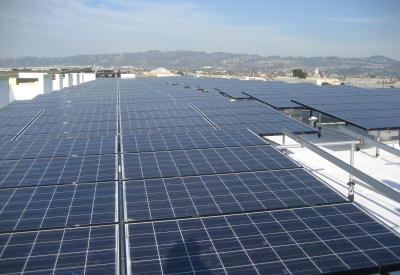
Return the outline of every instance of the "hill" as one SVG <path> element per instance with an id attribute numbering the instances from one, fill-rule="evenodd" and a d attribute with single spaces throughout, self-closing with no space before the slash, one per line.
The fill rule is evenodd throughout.
<path id="1" fill-rule="evenodd" d="M 322 72 L 329 74 L 353 75 L 357 74 L 380 75 L 387 75 L 400 76 L 400 61 L 378 55 L 365 58 L 346 58 L 334 56 L 324 57 L 294 57 L 266 56 L 243 54 L 237 54 L 220 52 L 210 53 L 191 51 L 167 51 L 163 52 L 155 50 L 146 52 L 111 54 L 79 55 L 62 57 L 32 57 L 10 58 L 0 58 L 0 67 L 9 68 L 56 66 L 76 65 L 81 66 L 91 65 L 95 64 L 104 68 L 129 66 L 148 69 L 163 67 L 174 70 L 190 71 L 209 69 L 214 71 L 255 72 L 289 71 L 294 68 L 302 68 L 308 70 L 318 69 Z"/>

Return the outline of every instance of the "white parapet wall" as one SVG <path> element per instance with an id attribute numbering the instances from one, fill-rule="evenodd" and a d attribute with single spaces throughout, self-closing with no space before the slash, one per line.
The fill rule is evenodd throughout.
<path id="1" fill-rule="evenodd" d="M 6 106 L 10 103 L 9 88 L 9 77 L 7 76 L 0 76 L 0 109 L 4 108 Z"/>
<path id="2" fill-rule="evenodd" d="M 67 72 L 64 76 L 63 81 L 63 88 L 72 86 L 72 78 L 71 74 L 67 74 Z"/>
<path id="3" fill-rule="evenodd" d="M 79 75 L 79 84 L 84 83 L 84 74 L 82 71 Z"/>
<path id="4" fill-rule="evenodd" d="M 20 73 L 20 78 L 29 79 L 34 79 L 34 82 L 20 83 L 18 84 L 17 78 L 9 78 L 9 98 L 10 102 L 16 100 L 27 100 L 31 99 L 40 94 L 47 94 L 53 92 L 53 86 L 52 75 L 49 75 L 41 73 Z"/>
<path id="5" fill-rule="evenodd" d="M 74 73 L 70 74 L 72 75 L 72 85 L 74 86 L 78 85 L 78 73 Z"/>
<path id="6" fill-rule="evenodd" d="M 39 73 L 33 72 L 35 73 L 29 72 L 19 72 L 18 77 L 18 78 L 33 79 L 39 78 L 44 75 L 47 75 L 47 73 Z"/>
<path id="7" fill-rule="evenodd" d="M 86 82 L 96 80 L 96 74 L 94 73 L 84 73 L 83 76 L 83 82 Z"/>
<path id="8" fill-rule="evenodd" d="M 52 75 L 43 75 L 43 81 L 42 83 L 39 79 L 39 85 L 42 85 L 41 88 L 42 89 L 44 94 L 52 93 L 53 91 L 53 84 Z"/>
<path id="9" fill-rule="evenodd" d="M 53 91 L 56 90 L 62 90 L 63 88 L 63 78 L 61 74 L 55 74 L 55 79 L 53 81 Z"/>
<path id="10" fill-rule="evenodd" d="M 135 78 L 135 74 L 121 74 L 120 77 L 122 79 L 131 79 Z"/>

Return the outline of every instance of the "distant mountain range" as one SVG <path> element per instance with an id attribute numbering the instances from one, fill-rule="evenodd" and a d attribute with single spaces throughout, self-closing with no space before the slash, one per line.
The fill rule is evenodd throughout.
<path id="1" fill-rule="evenodd" d="M 365 58 L 346 58 L 333 56 L 327 57 L 294 57 L 266 56 L 242 54 L 236 54 L 220 52 L 210 53 L 190 51 L 168 51 L 164 52 L 156 51 L 147 51 L 147 52 L 112 54 L 80 55 L 61 57 L 32 57 L 10 58 L 0 58 L 0 67 L 7 68 L 39 67 L 50 66 L 65 66 L 70 65 L 79 66 L 94 65 L 109 68 L 111 67 L 118 68 L 125 66 L 133 66 L 135 70 L 140 68 L 149 69 L 163 67 L 173 70 L 189 71 L 202 70 L 244 72 L 264 72 L 289 71 L 294 68 L 300 68 L 311 71 L 315 69 L 319 69 L 321 73 L 347 75 L 352 74 L 387 75 L 400 76 L 400 61 L 378 55 Z"/>

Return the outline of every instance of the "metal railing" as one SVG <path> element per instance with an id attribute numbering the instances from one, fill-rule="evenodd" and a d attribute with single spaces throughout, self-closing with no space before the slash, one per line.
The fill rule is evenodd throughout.
<path id="1" fill-rule="evenodd" d="M 299 137 L 286 129 L 282 129 L 282 134 L 289 137 L 298 143 L 303 147 L 305 147 L 344 170 L 350 174 L 349 189 L 349 199 L 353 201 L 354 199 L 354 181 L 353 177 L 355 177 L 367 184 L 378 192 L 386 197 L 391 199 L 397 202 L 400 202 L 400 193 L 396 190 L 381 182 L 373 178 L 367 174 L 359 170 L 345 162 L 339 159 L 325 151 L 317 147 L 316 144 L 313 144 Z M 351 144 L 352 148 L 352 153 L 354 154 L 354 145 L 361 141 L 353 141 L 351 142 L 340 142 L 335 145 Z M 354 165 L 354 156 L 350 160 L 350 163 Z M 330 145 L 335 143 L 326 143 Z M 277 146 L 278 148 L 283 146 Z"/>

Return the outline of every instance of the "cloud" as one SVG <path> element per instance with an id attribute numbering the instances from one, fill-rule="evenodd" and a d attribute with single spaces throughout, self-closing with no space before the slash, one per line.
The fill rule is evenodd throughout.
<path id="1" fill-rule="evenodd" d="M 357 17 L 333 18 L 329 18 L 330 20 L 335 21 L 341 22 L 356 23 L 394 23 L 398 24 L 398 21 L 392 19 L 398 19 L 400 16 L 400 15 L 389 15 L 391 16 L 377 17 Z"/>

